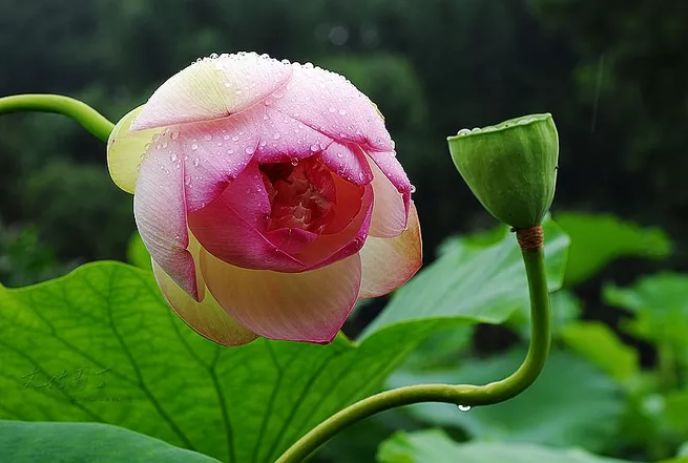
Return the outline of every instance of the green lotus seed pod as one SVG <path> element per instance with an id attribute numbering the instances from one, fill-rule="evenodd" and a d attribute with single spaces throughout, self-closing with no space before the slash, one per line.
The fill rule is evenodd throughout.
<path id="1" fill-rule="evenodd" d="M 449 148 L 454 164 L 472 191 L 482 204 L 493 216 L 516 229 L 524 229 L 539 225 L 552 202 L 555 190 L 559 147 L 557 130 L 550 113 L 524 116 L 480 129 L 462 129 L 457 135 L 448 137 Z"/>

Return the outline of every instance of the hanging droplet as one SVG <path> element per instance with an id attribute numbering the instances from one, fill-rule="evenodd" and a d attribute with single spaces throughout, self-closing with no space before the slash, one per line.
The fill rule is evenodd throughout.
<path id="1" fill-rule="evenodd" d="M 463 412 L 467 412 L 471 410 L 472 407 L 469 405 L 467 405 L 459 404 L 457 407 L 459 411 Z"/>

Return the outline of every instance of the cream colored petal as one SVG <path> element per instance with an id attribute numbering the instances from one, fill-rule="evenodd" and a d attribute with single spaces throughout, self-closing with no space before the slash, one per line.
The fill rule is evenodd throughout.
<path id="1" fill-rule="evenodd" d="M 369 236 L 359 254 L 361 258 L 362 272 L 362 280 L 359 298 L 366 298 L 380 296 L 388 293 L 399 287 L 407 281 L 415 274 L 422 264 L 422 241 L 416 206 L 411 202 L 407 229 L 398 236 L 391 238 Z"/>
<path id="2" fill-rule="evenodd" d="M 115 126 L 109 138 L 107 148 L 107 163 L 110 174 L 116 186 L 129 193 L 134 193 L 140 165 L 142 161 L 148 145 L 156 134 L 161 133 L 161 128 L 138 131 L 130 131 L 131 124 L 144 107 L 140 106 L 126 114 Z"/>

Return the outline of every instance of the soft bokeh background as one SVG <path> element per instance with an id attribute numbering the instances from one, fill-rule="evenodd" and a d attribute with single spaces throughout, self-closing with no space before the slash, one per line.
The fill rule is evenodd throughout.
<path id="1" fill-rule="evenodd" d="M 491 227 L 495 222 L 484 212 L 454 171 L 444 138 L 464 127 L 478 127 L 522 114 L 547 111 L 553 113 L 560 131 L 561 151 L 558 188 L 554 211 L 607 212 L 641 224 L 661 226 L 674 241 L 673 252 L 664 262 L 632 260 L 607 267 L 598 278 L 582 284 L 577 293 L 586 302 L 584 316 L 614 322 L 618 313 L 598 300 L 603 281 L 625 284 L 660 268 L 688 270 L 688 155 L 688 3 L 678 0 L 612 0 L 601 2 L 578 0 L 252 0 L 180 0 L 174 1 L 98 0 L 59 3 L 53 0 L 3 0 L 0 4 L 0 95 L 30 92 L 56 92 L 83 99 L 114 121 L 145 100 L 161 82 L 202 55 L 247 50 L 319 65 L 343 73 L 378 104 L 397 143 L 398 154 L 417 189 L 415 197 L 421 217 L 427 263 L 433 260 L 438 245 L 447 236 Z M 125 259 L 127 244 L 134 230 L 130 197 L 112 185 L 106 170 L 104 144 L 60 116 L 24 114 L 0 117 L 0 281 L 7 286 L 20 286 L 61 274 L 81 263 L 96 259 Z M 479 352 L 510 344 L 510 334 L 488 327 L 477 334 Z M 651 346 L 635 343 L 646 365 L 655 360 Z M 666 447 L 655 456 L 666 457 L 673 449 Z"/>

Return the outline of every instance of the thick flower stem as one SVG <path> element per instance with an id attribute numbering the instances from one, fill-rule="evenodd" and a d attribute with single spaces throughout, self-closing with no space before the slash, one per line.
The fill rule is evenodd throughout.
<path id="1" fill-rule="evenodd" d="M 33 111 L 59 113 L 67 116 L 73 119 L 90 133 L 101 140 L 106 142 L 115 125 L 108 120 L 97 111 L 81 101 L 65 96 L 49 94 L 24 94 L 4 97 L 0 98 L 0 114 L 24 111 Z"/>
<path id="2" fill-rule="evenodd" d="M 542 370 L 549 351 L 550 341 L 550 316 L 549 299 L 544 262 L 544 250 L 541 240 L 537 246 L 532 246 L 532 239 L 530 245 L 522 246 L 522 254 L 526 269 L 531 305 L 531 333 L 529 350 L 520 367 L 511 375 L 501 380 L 484 385 L 465 385 L 427 384 L 402 387 L 377 394 L 359 401 L 333 415 L 314 428 L 295 443 L 278 459 L 275 463 L 294 463 L 301 462 L 329 439 L 348 426 L 380 412 L 401 406 L 422 402 L 441 402 L 467 406 L 488 405 L 504 401 L 514 397 L 530 386 Z M 541 238 L 541 229 L 537 226 L 539 233 Z"/>

